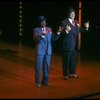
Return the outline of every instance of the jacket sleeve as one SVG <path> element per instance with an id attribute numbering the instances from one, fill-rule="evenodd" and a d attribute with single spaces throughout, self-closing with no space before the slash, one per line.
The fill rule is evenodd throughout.
<path id="1" fill-rule="evenodd" d="M 41 34 L 39 34 L 38 29 L 39 28 L 35 28 L 34 30 L 33 28 L 33 38 L 35 41 L 36 42 L 41 39 L 42 39 Z"/>

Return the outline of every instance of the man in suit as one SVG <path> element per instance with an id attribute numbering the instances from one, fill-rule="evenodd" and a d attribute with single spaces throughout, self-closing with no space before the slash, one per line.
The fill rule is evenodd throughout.
<path id="1" fill-rule="evenodd" d="M 73 8 L 71 7 L 70 6 L 68 13 L 68 18 L 64 20 L 61 22 L 61 27 L 60 25 L 61 29 L 61 34 L 63 41 L 62 39 L 63 53 L 62 51 L 63 55 L 62 53 L 63 57 L 62 55 L 63 65 L 63 75 L 64 79 L 68 79 L 68 77 L 74 78 L 78 78 L 78 75 L 76 73 L 76 64 L 77 52 L 79 44 L 78 38 L 79 38 L 80 31 L 84 30 L 82 29 L 81 29 L 79 25 L 75 19 L 75 12 Z M 89 22 L 85 23 L 85 30 L 88 30 L 89 26 Z"/>
<path id="2" fill-rule="evenodd" d="M 50 65 L 52 50 L 51 40 L 57 40 L 59 37 L 59 33 L 54 35 L 52 34 L 52 30 L 51 28 L 46 26 L 46 18 L 43 16 L 39 16 L 38 20 L 40 25 L 34 29 L 34 32 L 33 37 L 36 42 L 37 46 L 36 60 L 35 69 L 35 78 L 37 87 L 40 87 L 41 85 L 42 84 L 46 86 L 48 86 L 48 79 L 49 75 Z M 42 67 L 43 65 L 43 73 L 42 80 L 41 82 L 41 77 Z"/>

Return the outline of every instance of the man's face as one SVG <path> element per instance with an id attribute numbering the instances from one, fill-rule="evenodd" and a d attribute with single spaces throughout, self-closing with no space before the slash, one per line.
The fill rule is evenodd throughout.
<path id="1" fill-rule="evenodd" d="M 69 15 L 70 18 L 73 19 L 75 18 L 75 12 L 71 12 Z"/>
<path id="2" fill-rule="evenodd" d="M 44 27 L 46 26 L 46 21 L 45 20 L 41 22 L 41 26 Z"/>

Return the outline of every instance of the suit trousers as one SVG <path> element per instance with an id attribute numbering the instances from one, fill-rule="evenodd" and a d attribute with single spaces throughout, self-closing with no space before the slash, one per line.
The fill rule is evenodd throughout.
<path id="1" fill-rule="evenodd" d="M 35 79 L 37 84 L 41 84 L 41 80 L 42 66 L 43 68 L 43 74 L 42 79 L 43 83 L 47 84 L 48 82 L 49 73 L 50 67 L 51 55 L 45 54 L 43 55 L 37 55 L 36 58 L 35 73 Z"/>
<path id="2" fill-rule="evenodd" d="M 68 76 L 70 74 L 75 74 L 76 68 L 76 63 L 77 55 L 77 51 L 73 50 L 74 51 L 64 51 L 63 54 L 62 58 L 63 62 L 63 76 Z"/>

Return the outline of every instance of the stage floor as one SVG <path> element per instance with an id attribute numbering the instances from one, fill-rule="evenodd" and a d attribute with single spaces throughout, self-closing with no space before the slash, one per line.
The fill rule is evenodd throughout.
<path id="1" fill-rule="evenodd" d="M 75 79 L 69 78 L 68 80 L 64 80 L 62 74 L 62 64 L 61 55 L 60 55 L 53 53 L 52 55 L 50 72 L 49 77 L 49 83 L 52 85 L 48 86 L 42 86 L 39 88 L 36 87 L 35 82 L 35 72 L 34 68 L 35 58 L 35 51 L 34 47 L 30 47 L 23 45 L 20 41 L 19 44 L 3 42 L 0 41 L 0 99 L 10 99 L 14 98 L 21 99 L 45 99 L 45 98 L 49 99 L 70 98 L 100 98 L 100 60 L 92 59 L 89 58 L 88 55 L 83 58 L 82 57 L 80 53 L 78 54 L 77 69 L 77 74 L 81 77 L 77 79 Z"/>

